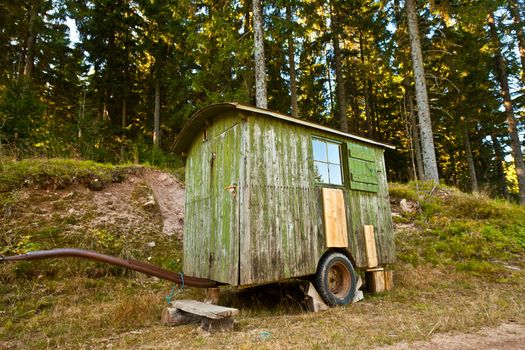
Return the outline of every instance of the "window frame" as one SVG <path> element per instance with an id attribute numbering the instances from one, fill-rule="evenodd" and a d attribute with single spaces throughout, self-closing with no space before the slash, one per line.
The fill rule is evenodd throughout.
<path id="1" fill-rule="evenodd" d="M 348 183 L 346 168 L 346 160 L 345 158 L 346 154 L 344 144 L 344 142 L 316 135 L 310 135 L 311 164 L 311 168 L 314 173 L 313 180 L 316 185 L 325 187 L 346 188 L 346 184 Z M 328 162 L 328 153 L 325 155 L 327 156 L 326 161 L 316 160 L 314 157 L 314 147 L 313 143 L 315 139 L 322 142 L 326 145 L 328 143 L 334 144 L 338 146 L 339 154 L 339 164 Z M 318 181 L 315 176 L 316 168 L 315 162 L 319 162 L 327 165 L 329 170 L 329 165 L 338 165 L 340 169 L 341 184 Z M 328 169 L 329 182 L 330 180 L 330 174 Z"/>

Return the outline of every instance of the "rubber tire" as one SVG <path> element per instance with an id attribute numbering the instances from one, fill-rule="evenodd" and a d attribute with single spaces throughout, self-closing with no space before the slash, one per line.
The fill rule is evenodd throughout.
<path id="1" fill-rule="evenodd" d="M 318 292 L 327 305 L 332 306 L 345 305 L 351 302 L 354 298 L 356 290 L 356 273 L 349 259 L 344 254 L 337 252 L 331 252 L 322 257 L 318 265 L 317 271 L 314 277 L 314 284 Z M 330 286 L 330 271 L 334 275 L 340 277 L 335 286 L 334 285 Z M 342 286 L 338 285 L 342 282 Z"/>

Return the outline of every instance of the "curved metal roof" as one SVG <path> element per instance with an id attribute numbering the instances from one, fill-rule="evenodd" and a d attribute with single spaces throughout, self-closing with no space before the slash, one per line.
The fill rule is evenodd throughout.
<path id="1" fill-rule="evenodd" d="M 344 132 L 300 119 L 285 114 L 251 106 L 245 105 L 235 102 L 229 102 L 210 105 L 196 112 L 185 125 L 178 136 L 175 142 L 174 151 L 178 153 L 186 152 L 198 132 L 206 125 L 208 120 L 220 113 L 235 110 L 239 110 L 246 111 L 279 119 L 289 122 L 309 127 L 315 129 L 339 135 L 372 145 L 391 149 L 395 149 L 395 146 L 389 144 L 383 143 L 352 134 Z"/>

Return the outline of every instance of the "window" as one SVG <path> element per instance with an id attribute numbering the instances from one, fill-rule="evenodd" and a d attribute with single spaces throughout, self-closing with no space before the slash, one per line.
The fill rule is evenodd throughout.
<path id="1" fill-rule="evenodd" d="M 322 183 L 337 185 L 342 185 L 343 183 L 342 177 L 341 154 L 341 148 L 340 144 L 315 138 L 313 138 L 312 142 L 314 166 L 316 181 Z"/>

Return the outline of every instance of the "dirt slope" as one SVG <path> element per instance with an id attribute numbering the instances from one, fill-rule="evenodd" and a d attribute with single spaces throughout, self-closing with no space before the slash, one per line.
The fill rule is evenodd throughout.
<path id="1" fill-rule="evenodd" d="M 122 181 L 107 184 L 104 188 L 95 191 L 82 184 L 75 184 L 61 189 L 25 187 L 14 192 L 12 203 L 5 205 L 0 226 L 0 250 L 7 254 L 20 253 L 29 250 L 73 247 L 97 250 L 105 253 L 143 259 L 153 257 L 153 262 L 162 263 L 177 256 L 180 260 L 184 219 L 184 185 L 172 175 L 148 168 L 141 168 L 132 172 Z"/>

